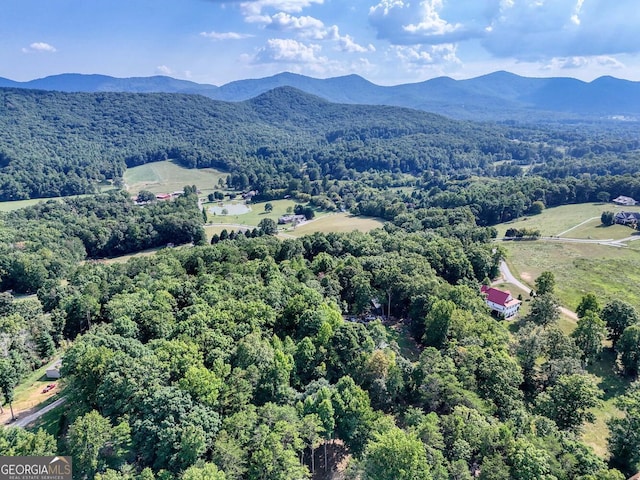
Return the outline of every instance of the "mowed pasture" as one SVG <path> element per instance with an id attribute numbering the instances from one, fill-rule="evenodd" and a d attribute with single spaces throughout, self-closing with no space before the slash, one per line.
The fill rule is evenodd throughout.
<path id="1" fill-rule="evenodd" d="M 544 271 L 552 271 L 556 280 L 556 292 L 562 304 L 574 311 L 583 295 L 591 292 L 595 294 L 603 305 L 613 299 L 623 299 L 640 309 L 640 292 L 637 288 L 640 283 L 640 250 L 636 248 L 620 248 L 592 243 L 547 242 L 543 241 L 522 241 L 518 242 L 505 242 L 501 244 L 505 249 L 507 261 L 513 274 L 532 287 L 536 278 Z"/>
<path id="2" fill-rule="evenodd" d="M 317 216 L 312 220 L 295 227 L 291 225 L 279 225 L 280 238 L 300 237 L 317 232 L 327 233 L 332 232 L 346 232 L 357 231 L 366 232 L 382 226 L 384 222 L 377 218 L 353 216 L 347 213 L 325 213 Z M 260 213 L 254 204 L 252 215 L 222 216 L 216 216 L 214 221 L 209 223 L 205 228 L 209 240 L 215 234 L 220 234 L 222 230 L 233 231 L 244 231 L 256 227 L 262 218 L 273 218 L 276 222 L 279 215 L 272 214 L 277 210 L 281 210 L 282 206 L 276 207 L 276 203 L 288 201 L 282 200 L 273 202 L 274 210 L 269 214 Z"/>
<path id="3" fill-rule="evenodd" d="M 384 222 L 378 218 L 354 216 L 348 213 L 336 213 L 312 220 L 287 231 L 288 234 L 298 237 L 318 232 L 348 232 L 355 231 L 366 232 L 383 226 Z"/>
<path id="4" fill-rule="evenodd" d="M 640 206 L 622 207 L 609 203 L 586 203 L 567 205 L 546 209 L 540 215 L 527 216 L 505 223 L 496 226 L 499 238 L 503 237 L 508 228 L 525 228 L 539 230 L 542 236 L 559 236 L 564 238 L 599 239 L 619 239 L 627 237 L 633 234 L 633 230 L 627 227 L 616 225 L 608 227 L 601 226 L 600 217 L 604 211 L 611 211 L 615 213 L 622 211 L 640 211 Z"/>
<path id="5" fill-rule="evenodd" d="M 170 160 L 165 161 L 149 163 L 125 170 L 124 181 L 130 194 L 136 194 L 142 190 L 147 190 L 157 194 L 183 190 L 185 185 L 196 185 L 205 195 L 219 189 L 218 182 L 220 178 L 226 179 L 227 173 L 211 168 L 199 169 L 191 169 L 185 168 Z"/>
<path id="6" fill-rule="evenodd" d="M 223 215 L 208 213 L 208 223 L 215 224 L 230 224 L 245 225 L 252 228 L 257 226 L 262 219 L 270 218 L 277 222 L 278 218 L 284 215 L 288 214 L 288 208 L 292 211 L 296 204 L 295 200 L 288 199 L 274 200 L 268 202 L 250 203 L 247 205 L 250 209 L 247 213 Z M 207 202 L 203 203 L 203 207 L 209 212 L 210 208 L 214 206 L 219 206 L 244 204 L 244 200 L 235 200 L 231 201 L 225 200 L 221 202 Z M 273 208 L 270 212 L 265 212 L 265 206 L 269 202 Z M 232 208 L 227 208 L 231 213 L 235 210 Z"/>

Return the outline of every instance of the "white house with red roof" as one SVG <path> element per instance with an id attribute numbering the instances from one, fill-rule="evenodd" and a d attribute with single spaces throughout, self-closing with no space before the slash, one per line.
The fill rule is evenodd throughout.
<path id="1" fill-rule="evenodd" d="M 500 314 L 505 318 L 509 318 L 517 314 L 521 305 L 521 301 L 513 298 L 509 291 L 504 291 L 484 285 L 481 288 L 481 293 L 485 295 L 485 300 L 490 309 Z"/>

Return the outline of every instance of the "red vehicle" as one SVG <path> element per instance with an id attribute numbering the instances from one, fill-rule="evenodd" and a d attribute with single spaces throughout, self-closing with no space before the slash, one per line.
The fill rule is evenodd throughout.
<path id="1" fill-rule="evenodd" d="M 56 384 L 54 383 L 50 384 L 48 384 L 42 391 L 42 393 L 46 393 L 55 388 Z"/>

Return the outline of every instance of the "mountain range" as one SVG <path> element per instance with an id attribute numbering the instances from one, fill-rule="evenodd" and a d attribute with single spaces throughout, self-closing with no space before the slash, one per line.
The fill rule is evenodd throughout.
<path id="1" fill-rule="evenodd" d="M 118 92 L 199 94 L 217 100 L 236 102 L 252 98 L 278 87 L 286 86 L 293 87 L 335 103 L 400 106 L 437 113 L 458 119 L 489 121 L 521 121 L 532 122 L 597 120 L 640 121 L 640 83 L 607 76 L 588 82 L 566 77 L 542 78 L 525 77 L 502 71 L 464 80 L 440 77 L 417 83 L 388 86 L 377 85 L 357 75 L 319 79 L 291 73 L 282 73 L 269 77 L 236 81 L 220 86 L 197 83 L 165 76 L 118 78 L 103 75 L 65 74 L 51 76 L 26 82 L 18 82 L 0 77 L 0 87 L 20 88 L 74 92 Z"/>

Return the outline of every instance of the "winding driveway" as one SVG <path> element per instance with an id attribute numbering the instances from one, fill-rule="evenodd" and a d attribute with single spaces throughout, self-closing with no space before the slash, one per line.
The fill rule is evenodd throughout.
<path id="1" fill-rule="evenodd" d="M 500 271 L 504 282 L 509 283 L 516 286 L 524 291 L 528 294 L 531 292 L 531 288 L 523 283 L 511 273 L 506 263 L 503 259 L 500 263 Z M 560 307 L 560 312 L 570 319 L 576 322 L 578 321 L 578 317 L 576 313 L 564 307 Z"/>
<path id="2" fill-rule="evenodd" d="M 51 410 L 62 404 L 66 401 L 66 398 L 62 397 L 53 402 L 52 403 L 33 413 L 23 417 L 19 417 L 16 421 L 9 424 L 7 426 L 17 427 L 21 427 L 23 428 L 33 423 L 39 418 Z"/>

